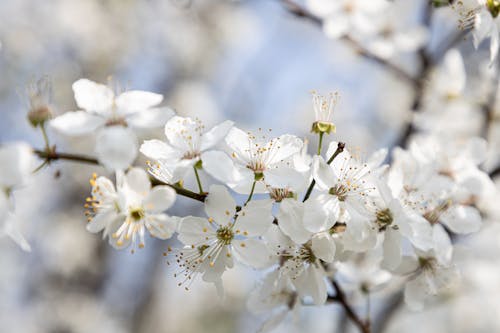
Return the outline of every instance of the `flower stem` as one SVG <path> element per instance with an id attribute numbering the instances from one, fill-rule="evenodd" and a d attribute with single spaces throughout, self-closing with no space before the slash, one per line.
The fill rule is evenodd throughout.
<path id="1" fill-rule="evenodd" d="M 45 145 L 45 148 L 47 152 L 50 151 L 50 145 L 47 133 L 45 128 L 45 124 L 41 124 L 40 127 L 44 141 Z"/>
<path id="2" fill-rule="evenodd" d="M 197 166 L 193 166 L 194 171 L 199 190 L 199 193 L 202 194 L 204 193 L 201 182 L 198 171 L 196 167 Z"/>
<path id="3" fill-rule="evenodd" d="M 251 201 L 255 188 L 256 184 L 256 180 L 254 180 L 252 186 L 251 191 L 245 203 L 243 204 L 245 205 L 249 202 Z"/>
<path id="4" fill-rule="evenodd" d="M 319 135 L 319 142 L 318 146 L 317 155 L 321 155 L 322 145 L 323 140 L 324 132 L 320 132 Z"/>
<path id="5" fill-rule="evenodd" d="M 343 151 L 345 147 L 345 143 L 341 142 L 339 142 L 336 150 L 332 155 L 327 162 L 327 164 L 331 164 L 336 157 Z M 314 179 L 313 179 L 310 184 L 304 197 L 303 202 L 305 202 L 310 196 L 315 186 L 316 182 Z"/>

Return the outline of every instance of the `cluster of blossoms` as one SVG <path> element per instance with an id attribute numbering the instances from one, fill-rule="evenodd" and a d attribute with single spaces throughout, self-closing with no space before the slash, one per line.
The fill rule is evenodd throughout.
<path id="1" fill-rule="evenodd" d="M 313 106 L 316 118 L 311 130 L 320 137 L 316 156 L 307 154 L 307 141 L 289 134 L 271 138 L 261 129 L 255 134 L 234 126 L 233 122 L 226 121 L 206 131 L 201 121 L 175 115 L 167 108 L 150 108 L 161 101 L 161 95 L 137 91 L 124 92 L 116 98 L 106 86 L 83 79 L 73 85 L 77 103 L 86 110 L 66 113 L 50 121 L 51 127 L 63 132 L 78 128 L 77 134 L 98 129 L 97 154 L 102 164 L 115 172 L 116 182 L 93 174 L 91 196 L 86 200 L 87 230 L 93 233 L 101 232 L 114 248 L 135 251 L 146 246 L 146 233 L 156 238 L 167 239 L 175 235 L 183 246 L 166 249 L 167 263 L 177 266 L 175 277 L 187 290 L 200 274 L 203 281 L 213 283 L 219 292 L 223 293 L 222 275 L 237 262 L 265 271 L 266 275 L 249 300 L 249 307 L 274 313 L 264 327 L 273 328 L 290 312 L 309 302 L 319 306 L 329 300 L 332 281 L 349 279 L 354 269 L 349 265 L 362 255 L 371 272 L 361 282 L 358 275 L 359 292 L 367 294 L 396 277 L 405 278 L 405 301 L 412 309 L 421 309 L 428 298 L 449 287 L 459 275 L 453 261 L 452 236 L 479 231 L 482 222 L 478 208 L 483 198 L 493 191 L 492 180 L 478 167 L 485 158 L 486 142 L 476 137 L 459 143 L 431 135 L 423 135 L 414 139 L 408 149 L 396 148 L 393 152 L 391 165 L 385 164 L 388 150 L 382 149 L 365 158 L 342 142 L 331 141 L 323 155 L 323 137 L 336 132 L 333 117 L 338 94 L 323 96 L 313 91 Z M 26 249 L 30 248 L 11 221 L 9 196 L 30 172 L 32 153 L 30 146 L 11 144 L 0 149 L 0 159 L 13 167 L 1 175 L 2 233 L 8 234 Z M 136 156 L 128 152 L 124 159 L 120 151 L 135 144 L 128 124 L 158 125 L 157 119 L 169 118 L 165 125 L 166 140 L 145 140 L 139 149 L 149 160 L 147 164 L 152 178 L 143 169 L 129 166 Z M 179 193 L 203 202 L 207 217 L 171 217 L 165 213 L 174 203 Z M 197 179 L 199 192 L 184 189 L 182 182 L 192 175 Z M 200 171 L 207 173 L 214 181 L 205 193 L 199 175 Z M 118 145 L 112 139 L 101 156 L 103 136 L 121 138 Z M 247 196 L 245 202 L 236 202 L 230 191 Z M 126 133 L 127 140 L 117 132 Z"/>
<path id="2" fill-rule="evenodd" d="M 44 151 L 35 151 L 22 142 L 0 146 L 0 235 L 8 235 L 28 251 L 29 247 L 16 226 L 14 196 L 33 170 L 34 153 L 46 160 L 40 167 L 61 157 L 49 143 L 46 132 L 49 128 L 62 135 L 80 137 L 95 133 L 95 158 L 73 156 L 69 159 L 99 163 L 115 176 L 115 180 L 93 174 L 90 180 L 91 192 L 85 203 L 88 232 L 102 234 L 114 248 L 135 251 L 145 247 L 149 236 L 163 240 L 175 237 L 178 242 L 165 243 L 165 259 L 179 285 L 187 290 L 199 280 L 214 284 L 219 294 L 224 294 L 223 275 L 238 263 L 263 271 L 263 277 L 247 302 L 250 309 L 268 314 L 263 330 L 273 329 L 291 312 L 298 312 L 303 305 L 322 305 L 329 301 L 345 301 L 340 286 L 366 297 L 391 283 L 404 283 L 404 300 L 410 309 L 419 310 L 459 280 L 459 273 L 454 254 L 454 239 L 479 231 L 483 223 L 483 209 L 496 191 L 492 178 L 481 169 L 488 155 L 487 140 L 476 135 L 483 122 L 473 115 L 481 107 L 465 97 L 466 74 L 460 51 L 451 48 L 445 55 L 438 68 L 429 75 L 411 125 L 420 131 L 403 147 L 379 150 L 367 156 L 345 142 L 330 140 L 336 129 L 333 116 L 340 96 L 335 92 L 324 96 L 313 91 L 312 98 L 315 118 L 310 130 L 319 142 L 315 155 L 309 155 L 308 140 L 291 134 L 273 136 L 271 130 L 247 131 L 226 120 L 207 130 L 200 120 L 178 115 L 170 108 L 160 106 L 164 96 L 152 92 L 116 89 L 85 79 L 77 80 L 72 86 L 78 110 L 54 117 L 45 91 L 51 88 L 41 81 L 29 88 L 31 125 L 42 130 L 46 146 Z M 327 35 L 360 43 L 381 62 L 402 52 L 421 50 L 428 39 L 428 30 L 417 22 L 396 19 L 401 12 L 412 12 L 411 1 L 362 0 L 336 1 L 309 0 L 308 9 L 321 20 Z M 462 24 L 465 29 L 474 28 L 474 45 L 491 36 L 491 59 L 496 57 L 498 46 L 496 19 L 500 11 L 499 1 L 458 1 L 453 7 L 463 18 Z M 174 204 L 180 195 L 203 203 L 206 216 L 171 216 L 166 213 Z M 166 138 L 139 140 L 139 130 L 163 128 Z M 147 160 L 147 171 L 137 166 L 139 151 Z M 189 181 L 196 182 L 197 190 L 186 188 Z"/>

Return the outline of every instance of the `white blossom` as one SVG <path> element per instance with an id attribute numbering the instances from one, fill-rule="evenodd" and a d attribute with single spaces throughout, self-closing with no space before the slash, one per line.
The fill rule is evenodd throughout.
<path id="1" fill-rule="evenodd" d="M 125 174 L 118 174 L 116 188 L 110 180 L 104 177 L 98 177 L 94 175 L 90 181 L 92 185 L 92 196 L 87 199 L 86 208 L 88 208 L 88 219 L 87 230 L 94 233 L 103 232 L 103 238 L 108 237 L 111 245 L 119 250 L 131 246 L 133 253 L 137 246 L 142 249 L 145 245 L 145 234 L 146 230 L 154 237 L 161 239 L 170 238 L 176 230 L 178 219 L 162 213 L 174 204 L 176 196 L 175 190 L 167 186 L 156 186 L 152 188 L 146 172 L 138 168 L 132 168 Z"/>
<path id="2" fill-rule="evenodd" d="M 107 86 L 85 79 L 79 79 L 72 86 L 76 103 L 81 110 L 66 113 L 52 120 L 51 125 L 56 131 L 69 136 L 78 136 L 97 133 L 96 153 L 100 161 L 108 168 L 114 170 L 123 170 L 132 164 L 137 155 L 137 136 L 131 128 L 142 129 L 149 129 L 162 126 L 174 113 L 170 108 L 156 106 L 163 101 L 163 96 L 159 94 L 137 90 L 129 90 L 117 95 Z"/>

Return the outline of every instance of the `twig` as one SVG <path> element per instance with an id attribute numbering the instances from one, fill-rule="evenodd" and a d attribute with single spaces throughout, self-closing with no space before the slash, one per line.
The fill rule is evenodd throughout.
<path id="1" fill-rule="evenodd" d="M 65 153 L 56 152 L 54 148 L 49 151 L 39 150 L 35 149 L 34 152 L 36 155 L 43 159 L 48 163 L 52 161 L 59 160 L 64 160 L 90 164 L 99 165 L 99 163 L 97 159 L 88 156 Z M 186 189 L 177 185 L 164 183 L 156 179 L 152 179 L 152 186 L 161 185 L 165 185 L 169 186 L 174 189 L 177 193 L 179 195 L 187 197 L 197 201 L 204 202 L 207 195 L 206 193 L 197 193 Z"/>
<path id="2" fill-rule="evenodd" d="M 407 81 L 413 85 L 418 85 L 418 81 L 408 73 L 402 69 L 383 58 L 380 57 L 372 53 L 367 49 L 361 45 L 356 41 L 347 35 L 340 38 L 339 39 L 343 41 L 355 50 L 357 54 L 365 58 L 375 62 L 385 67 L 393 73 Z M 323 20 L 310 12 L 292 0 L 280 0 L 286 7 L 290 13 L 298 17 L 306 19 L 315 24 L 320 26 L 323 24 Z"/>
<path id="3" fill-rule="evenodd" d="M 342 306 L 347 316 L 359 329 L 363 333 L 371 333 L 369 322 L 364 322 L 356 313 L 352 307 L 348 302 L 345 294 L 341 288 L 336 281 L 332 279 L 332 284 L 335 290 L 336 294 L 333 296 L 329 296 L 328 300 L 338 303 Z"/>

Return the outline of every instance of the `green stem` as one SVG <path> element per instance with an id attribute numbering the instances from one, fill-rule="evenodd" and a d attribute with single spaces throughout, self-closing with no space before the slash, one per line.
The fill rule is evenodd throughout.
<path id="1" fill-rule="evenodd" d="M 201 182 L 198 171 L 196 167 L 197 166 L 193 166 L 194 171 L 199 190 L 199 193 L 202 194 L 204 193 Z"/>
<path id="2" fill-rule="evenodd" d="M 317 155 L 321 155 L 322 145 L 323 140 L 324 132 L 320 132 L 319 135 L 319 142 L 317 151 Z"/>
<path id="3" fill-rule="evenodd" d="M 245 205 L 249 202 L 251 201 L 255 188 L 256 184 L 256 180 L 254 180 L 252 186 L 251 191 L 245 203 L 243 204 Z"/>
<path id="4" fill-rule="evenodd" d="M 45 124 L 41 124 L 40 127 L 45 144 L 45 148 L 47 152 L 48 151 L 50 150 L 50 145 L 47 133 L 46 134 Z"/>
<path id="5" fill-rule="evenodd" d="M 343 151 L 345 147 L 345 143 L 341 142 L 339 142 L 336 150 L 332 155 L 327 162 L 328 165 L 332 163 L 335 158 Z M 305 202 L 310 196 L 315 186 L 316 182 L 314 179 L 313 179 L 310 184 L 304 197 L 303 202 Z"/>

